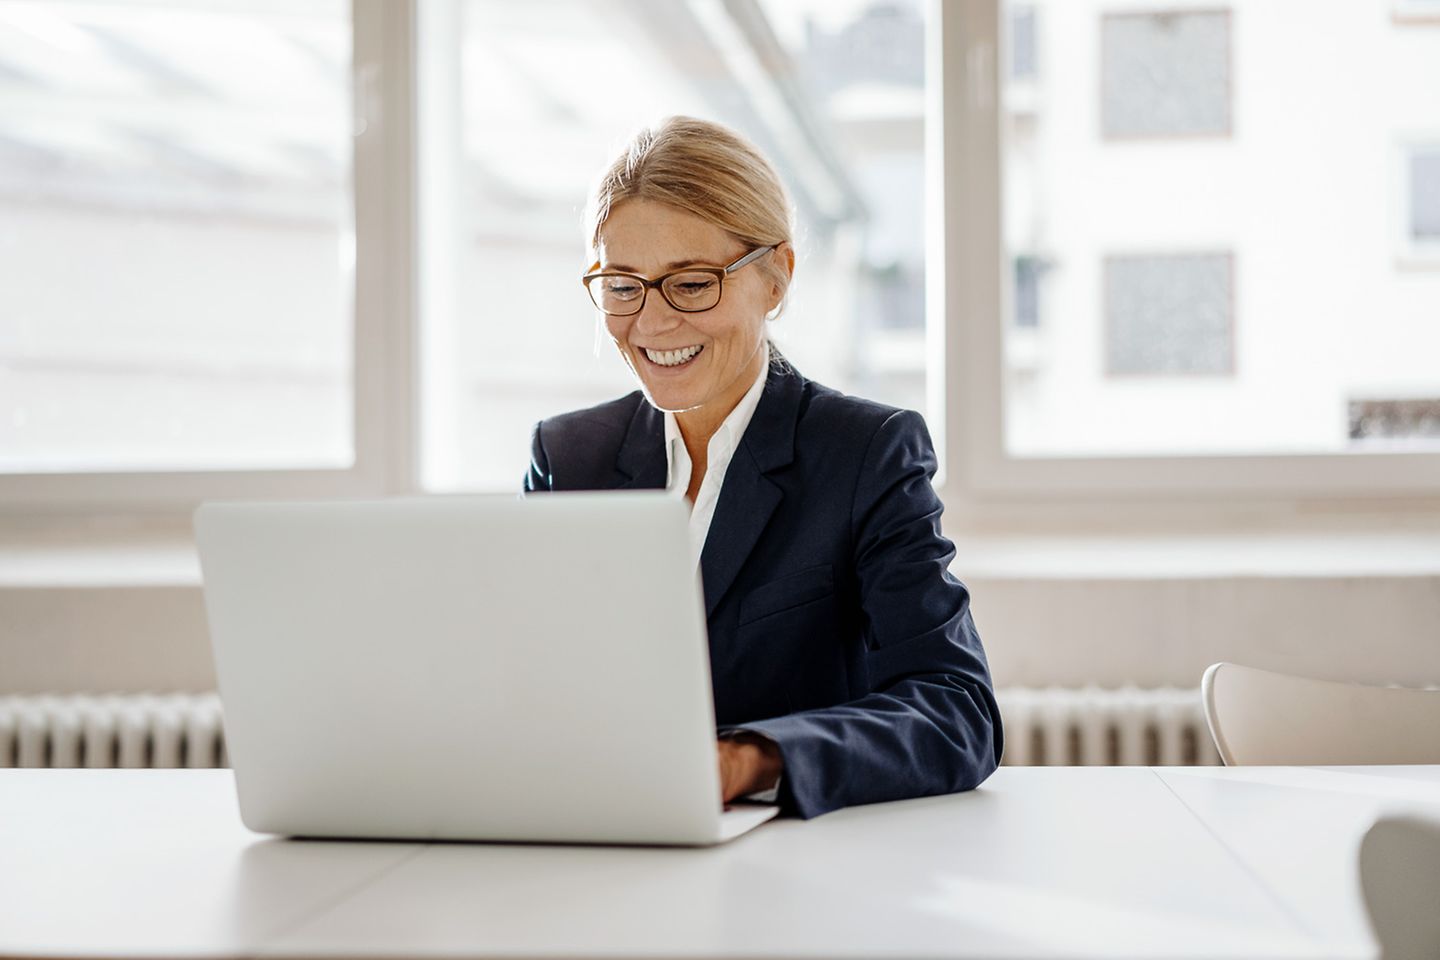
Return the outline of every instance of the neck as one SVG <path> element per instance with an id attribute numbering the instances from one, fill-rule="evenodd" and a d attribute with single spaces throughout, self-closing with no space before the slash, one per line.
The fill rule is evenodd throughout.
<path id="1" fill-rule="evenodd" d="M 722 395 L 695 408 L 675 414 L 676 422 L 693 461 L 697 450 L 702 451 L 708 450 L 708 442 L 754 384 L 768 358 L 768 347 L 763 341 L 742 372 Z"/>

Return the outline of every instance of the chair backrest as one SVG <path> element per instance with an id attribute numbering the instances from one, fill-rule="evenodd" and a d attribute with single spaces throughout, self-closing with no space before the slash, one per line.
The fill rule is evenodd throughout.
<path id="1" fill-rule="evenodd" d="M 1219 662 L 1206 670 L 1202 680 L 1202 694 L 1207 724 L 1225 765 L 1367 764 L 1440 763 L 1440 691 L 1378 687 L 1305 678 Z"/>
<path id="2" fill-rule="evenodd" d="M 1359 859 L 1361 886 L 1373 930 L 1380 943 L 1382 960 L 1433 960 L 1440 955 L 1440 821 L 1409 816 L 1382 817 L 1367 832 L 1361 844 Z"/>

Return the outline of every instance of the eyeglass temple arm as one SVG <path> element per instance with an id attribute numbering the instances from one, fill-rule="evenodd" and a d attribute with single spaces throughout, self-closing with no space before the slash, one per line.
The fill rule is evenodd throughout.
<path id="1" fill-rule="evenodd" d="M 756 249 L 724 268 L 726 275 L 739 269 L 774 249 L 774 245 L 761 247 Z"/>

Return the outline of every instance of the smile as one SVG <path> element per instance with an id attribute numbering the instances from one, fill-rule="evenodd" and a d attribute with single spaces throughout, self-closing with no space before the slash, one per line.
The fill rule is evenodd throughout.
<path id="1" fill-rule="evenodd" d="M 664 351 L 659 351 L 643 348 L 645 354 L 652 363 L 665 367 L 678 367 L 690 363 L 703 349 L 703 345 L 694 345 L 680 349 Z"/>

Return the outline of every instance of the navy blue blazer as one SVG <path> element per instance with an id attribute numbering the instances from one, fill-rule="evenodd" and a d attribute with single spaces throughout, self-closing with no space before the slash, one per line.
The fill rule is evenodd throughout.
<path id="1" fill-rule="evenodd" d="M 718 730 L 751 730 L 774 740 L 784 758 L 779 801 L 783 810 L 808 818 L 849 805 L 961 791 L 977 786 L 996 768 L 1003 746 L 1002 726 L 985 655 L 969 610 L 969 591 L 947 571 L 955 548 L 940 532 L 941 504 L 931 485 L 937 459 L 921 415 L 848 396 L 806 379 L 782 360 L 773 364 L 757 408 L 728 469 L 701 559 Z M 543 420 L 535 428 L 526 491 L 664 488 L 668 479 L 662 415 L 636 391 L 613 402 Z"/>

